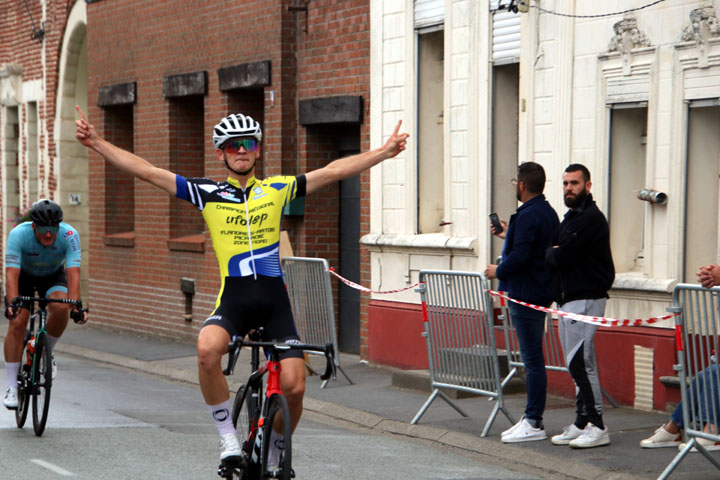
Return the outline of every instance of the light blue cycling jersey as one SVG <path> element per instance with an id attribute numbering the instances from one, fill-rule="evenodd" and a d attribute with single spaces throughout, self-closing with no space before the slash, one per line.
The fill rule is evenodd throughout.
<path id="1" fill-rule="evenodd" d="M 7 248 L 5 258 L 7 267 L 19 268 L 24 272 L 31 275 L 41 277 L 57 272 L 64 264 L 65 268 L 80 267 L 81 263 L 81 246 L 79 236 L 76 230 L 69 224 L 62 222 L 59 227 L 58 235 L 53 245 L 46 247 L 39 243 L 32 228 L 32 222 L 25 222 L 12 229 L 8 237 Z"/>

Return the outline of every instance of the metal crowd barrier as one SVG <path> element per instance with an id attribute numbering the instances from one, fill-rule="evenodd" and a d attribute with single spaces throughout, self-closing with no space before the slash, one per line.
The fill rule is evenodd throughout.
<path id="1" fill-rule="evenodd" d="M 349 383 L 354 384 L 340 365 L 339 351 L 335 325 L 335 318 L 329 270 L 327 260 L 318 258 L 284 257 L 281 262 L 284 277 L 291 303 L 293 314 L 300 337 L 303 342 L 310 344 L 321 344 L 332 343 L 335 350 L 335 365 Z M 321 384 L 321 388 L 327 387 L 328 379 Z"/>
<path id="2" fill-rule="evenodd" d="M 510 371 L 503 379 L 502 384 L 504 388 L 514 375 L 518 373 L 518 368 L 524 368 L 524 364 L 521 358 L 516 332 L 511 322 L 509 307 L 505 301 L 501 299 L 500 309 L 501 313 L 499 317 L 503 323 L 505 346 L 504 351 L 502 348 L 497 351 L 501 354 L 505 352 Z M 546 370 L 565 372 L 569 374 L 569 370 L 566 364 L 558 333 L 554 327 L 552 314 L 548 313 L 546 317 L 545 331 L 543 339 L 543 352 L 546 366 Z M 619 405 L 604 388 L 600 386 L 603 397 L 616 409 Z"/>
<path id="3" fill-rule="evenodd" d="M 720 471 L 720 461 L 709 454 L 708 450 L 697 440 L 702 439 L 720 443 L 720 367 L 717 363 L 717 356 L 720 352 L 718 336 L 720 328 L 720 288 L 705 289 L 698 285 L 680 284 L 675 287 L 673 294 L 673 307 L 667 308 L 669 312 L 681 314 L 675 317 L 677 363 L 675 367 L 680 377 L 685 447 L 681 450 L 658 478 L 660 480 L 668 478 L 673 471 L 690 451 L 699 451 Z"/>
<path id="4" fill-rule="evenodd" d="M 412 420 L 412 425 L 417 423 L 438 395 L 463 416 L 469 416 L 440 389 L 448 389 L 467 392 L 488 397 L 497 400 L 480 436 L 486 436 L 499 411 L 503 412 L 513 426 L 516 422 L 504 405 L 495 337 L 492 302 L 489 296 L 486 279 L 480 273 L 448 271 L 421 271 L 419 279 L 422 284 L 418 288 L 422 301 L 432 393 Z"/>

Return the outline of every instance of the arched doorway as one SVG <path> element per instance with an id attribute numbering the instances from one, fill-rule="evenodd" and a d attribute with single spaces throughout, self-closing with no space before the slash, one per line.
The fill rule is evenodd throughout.
<path id="1" fill-rule="evenodd" d="M 75 131 L 75 105 L 79 105 L 83 110 L 87 111 L 88 96 L 87 87 L 86 5 L 84 1 L 76 1 L 69 15 L 60 56 L 56 105 L 55 142 L 57 149 L 57 158 L 55 168 L 58 180 L 58 189 L 56 199 L 63 209 L 65 221 L 77 229 L 81 239 L 82 251 L 81 285 L 83 298 L 88 299 L 89 253 L 89 208 L 88 161 L 87 151 L 74 139 Z"/>

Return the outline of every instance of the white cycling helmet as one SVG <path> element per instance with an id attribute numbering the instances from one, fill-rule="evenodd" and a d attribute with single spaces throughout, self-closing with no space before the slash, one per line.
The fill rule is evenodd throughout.
<path id="1" fill-rule="evenodd" d="M 262 141 L 262 131 L 259 122 L 255 121 L 252 117 L 237 113 L 229 115 L 223 119 L 214 127 L 213 136 L 213 142 L 215 147 L 219 149 L 224 145 L 226 141 L 233 137 L 246 136 L 254 136 L 258 142 Z"/>

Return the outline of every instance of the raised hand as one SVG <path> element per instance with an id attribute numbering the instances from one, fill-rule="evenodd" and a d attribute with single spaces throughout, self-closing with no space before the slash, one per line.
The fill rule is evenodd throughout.
<path id="1" fill-rule="evenodd" d="M 86 147 L 92 147 L 93 143 L 99 138 L 95 130 L 94 126 L 87 121 L 83 112 L 80 107 L 76 105 L 75 108 L 80 115 L 80 119 L 76 121 L 76 138 L 80 143 Z"/>
<path id="2" fill-rule="evenodd" d="M 399 131 L 402 123 L 401 119 L 396 126 L 393 132 L 386 142 L 383 147 L 383 151 L 387 154 L 387 158 L 391 158 L 396 156 L 406 148 L 406 144 L 409 133 L 404 133 L 400 134 Z"/>

